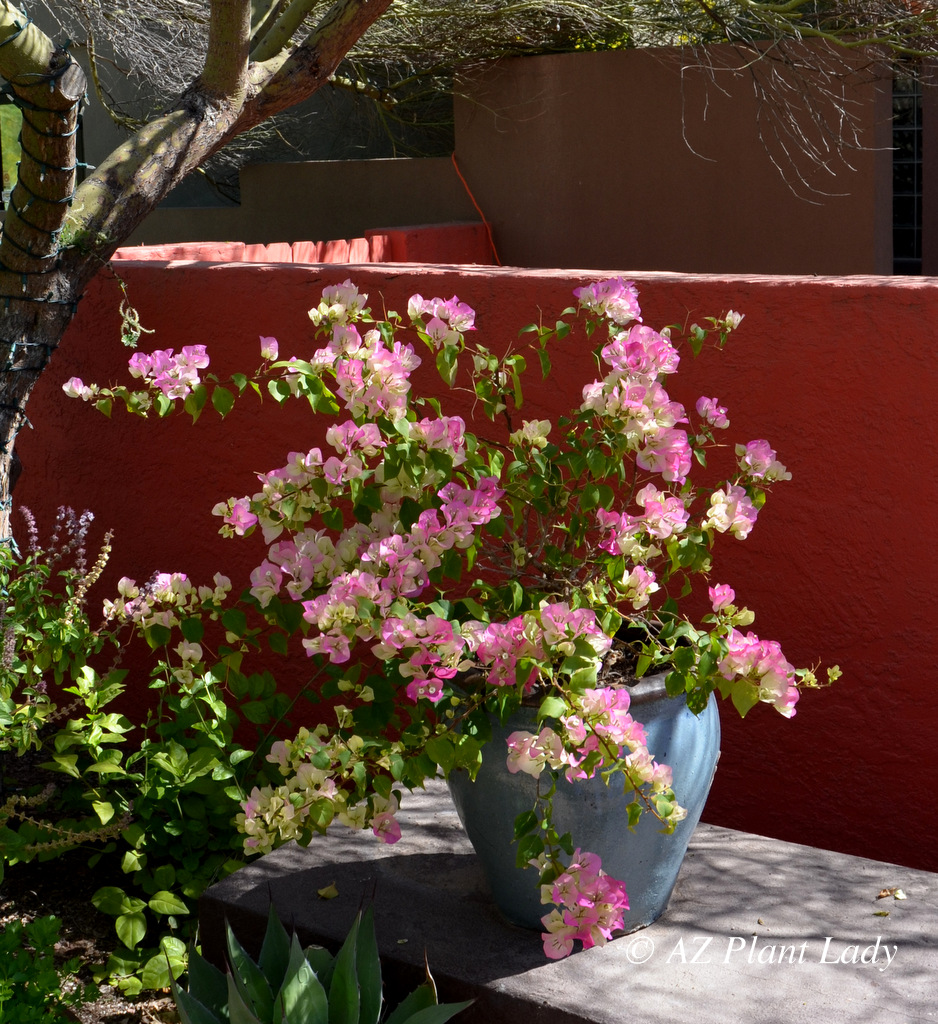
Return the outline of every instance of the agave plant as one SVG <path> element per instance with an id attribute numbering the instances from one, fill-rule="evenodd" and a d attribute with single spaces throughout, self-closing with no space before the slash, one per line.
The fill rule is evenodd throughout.
<path id="1" fill-rule="evenodd" d="M 303 950 L 295 933 L 289 937 L 272 906 L 258 961 L 254 961 L 239 943 L 230 926 L 226 923 L 229 971 L 225 974 L 194 951 L 190 953 L 187 991 L 172 981 L 172 990 L 182 1024 L 378 1024 L 382 1019 L 383 1002 L 381 970 L 371 906 L 358 913 L 338 954 L 333 957 L 325 948 L 314 945 Z M 427 979 L 384 1018 L 384 1024 L 443 1024 L 472 1002 L 438 1004 L 436 986 L 427 968 Z"/>

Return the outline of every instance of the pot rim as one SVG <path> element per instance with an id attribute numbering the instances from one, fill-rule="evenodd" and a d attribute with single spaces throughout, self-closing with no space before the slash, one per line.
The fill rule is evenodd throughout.
<path id="1" fill-rule="evenodd" d="M 631 683 L 620 684 L 630 693 L 630 706 L 643 705 L 662 700 L 678 700 L 683 694 L 672 697 L 667 693 L 666 682 L 668 671 L 660 671 L 640 678 Z M 533 702 L 529 703 L 523 702 L 522 707 L 535 707 L 538 705 Z M 458 689 L 458 683 L 454 679 L 453 681 Z"/>

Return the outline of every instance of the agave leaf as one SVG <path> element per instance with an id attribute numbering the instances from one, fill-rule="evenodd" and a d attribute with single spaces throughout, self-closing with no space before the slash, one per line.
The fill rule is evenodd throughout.
<path id="1" fill-rule="evenodd" d="M 283 984 L 275 999 L 273 1022 L 277 1024 L 281 1021 L 289 1021 L 295 1024 L 328 1024 L 329 1016 L 329 1006 L 327 994 L 312 968 L 307 961 L 298 940 L 294 934 Z"/>
<path id="2" fill-rule="evenodd" d="M 385 1024 L 403 1024 L 418 1011 L 437 1004 L 436 992 L 432 986 L 425 983 L 410 993 L 387 1017 Z"/>
<path id="3" fill-rule="evenodd" d="M 190 948 L 188 962 L 188 994 L 195 997 L 200 1003 L 207 1007 L 220 1019 L 225 1015 L 227 1006 L 227 983 L 224 973 L 200 955 L 194 948 Z"/>
<path id="4" fill-rule="evenodd" d="M 276 992 L 282 986 L 286 972 L 291 950 L 290 939 L 272 904 L 269 909 L 267 926 L 259 958 L 258 964 L 272 991 Z"/>
<path id="5" fill-rule="evenodd" d="M 356 951 L 361 912 L 356 917 L 345 941 L 336 958 L 329 993 L 329 1024 L 359 1024 L 360 1010 L 360 992 L 357 974 Z"/>
<path id="6" fill-rule="evenodd" d="M 227 976 L 228 992 L 228 1007 L 230 1024 L 274 1024 L 270 1013 L 262 1019 L 255 1015 L 246 1004 L 239 989 L 235 978 L 230 972 Z"/>
<path id="7" fill-rule="evenodd" d="M 316 945 L 311 945 L 305 949 L 305 957 L 310 964 L 324 988 L 328 991 L 331 986 L 331 981 L 335 965 L 335 959 L 331 953 L 323 947 Z"/>
<path id="8" fill-rule="evenodd" d="M 360 1007 L 359 1024 L 378 1024 L 383 1003 L 380 958 L 375 933 L 373 906 L 369 905 L 362 915 L 358 935 L 356 957 L 357 972 L 360 991 Z"/>
<path id="9" fill-rule="evenodd" d="M 421 1009 L 405 1020 L 402 1024 L 443 1024 L 472 1004 L 473 1000 L 457 1003 L 438 1004 Z"/>
<path id="10" fill-rule="evenodd" d="M 170 987 L 182 1024 L 221 1024 L 222 1020 L 190 993 L 180 988 L 177 982 L 171 978 Z"/>
<path id="11" fill-rule="evenodd" d="M 269 985 L 261 970 L 244 950 L 226 920 L 227 945 L 231 970 L 229 976 L 229 999 L 233 983 L 242 1002 L 255 1018 L 266 1024 L 272 1020 L 273 994 Z M 236 1023 L 232 1006 L 232 1024 Z"/>

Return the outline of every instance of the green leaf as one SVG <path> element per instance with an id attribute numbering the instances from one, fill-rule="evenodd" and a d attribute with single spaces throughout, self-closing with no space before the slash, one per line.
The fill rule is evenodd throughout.
<path id="1" fill-rule="evenodd" d="M 441 377 L 450 388 L 454 386 L 457 370 L 457 354 L 455 348 L 449 346 L 445 346 L 437 353 L 436 362 L 436 366 Z"/>
<path id="2" fill-rule="evenodd" d="M 290 948 L 289 959 L 286 964 L 285 980 L 275 1000 L 272 1020 L 295 1022 L 299 1024 L 329 1024 L 329 1003 L 326 991 L 305 957 L 298 940 L 294 934 Z"/>
<path id="3" fill-rule="evenodd" d="M 185 412 L 191 415 L 193 423 L 197 421 L 204 407 L 207 397 L 207 389 L 204 384 L 200 383 L 193 388 L 187 396 L 184 402 L 184 408 Z"/>
<path id="4" fill-rule="evenodd" d="M 527 866 L 529 861 L 537 858 L 544 851 L 544 843 L 540 836 L 536 834 L 530 834 L 519 838 L 516 848 L 516 866 L 523 868 Z"/>
<path id="5" fill-rule="evenodd" d="M 239 609 L 231 608 L 224 611 L 221 617 L 225 629 L 233 633 L 239 637 L 243 636 L 247 628 L 247 619 L 245 613 Z"/>
<path id="6" fill-rule="evenodd" d="M 77 767 L 78 754 L 54 754 L 51 766 L 53 770 L 58 770 L 68 774 L 76 778 L 81 778 L 81 774 Z"/>
<path id="7" fill-rule="evenodd" d="M 455 766 L 455 751 L 453 741 L 446 734 L 433 737 L 427 741 L 425 749 L 428 756 L 447 773 Z"/>
<path id="8" fill-rule="evenodd" d="M 373 905 L 369 905 L 364 911 L 359 929 L 356 958 L 358 979 L 360 991 L 360 1005 L 359 1024 L 378 1024 L 382 1006 L 382 980 L 379 953 L 375 935 Z"/>
<path id="9" fill-rule="evenodd" d="M 567 705 L 561 698 L 554 696 L 547 696 L 541 703 L 538 712 L 538 721 L 540 722 L 548 718 L 558 718 L 567 711 Z"/>
<path id="10" fill-rule="evenodd" d="M 164 626 L 156 624 L 149 627 L 145 630 L 145 635 L 148 645 L 154 650 L 167 645 L 172 635 L 171 630 Z"/>
<path id="11" fill-rule="evenodd" d="M 530 810 L 517 816 L 514 823 L 514 838 L 519 839 L 525 835 L 535 830 L 539 824 L 539 818 L 535 811 Z"/>
<path id="12" fill-rule="evenodd" d="M 234 395 L 231 391 L 224 387 L 219 385 L 214 388 L 212 395 L 212 405 L 223 419 L 229 413 L 234 403 Z"/>
<path id="13" fill-rule="evenodd" d="M 175 980 L 171 980 L 170 985 L 172 993 L 182 1024 L 219 1024 L 219 1018 L 189 993 L 178 986 Z"/>
<path id="14" fill-rule="evenodd" d="M 228 992 L 228 1011 L 230 1024 L 265 1024 L 273 1018 L 269 1015 L 272 1013 L 273 999 L 271 998 L 270 1012 L 262 1019 L 255 1015 L 247 1004 L 233 975 L 230 972 L 227 976 Z"/>
<path id="15" fill-rule="evenodd" d="M 435 986 L 426 982 L 410 993 L 387 1017 L 384 1024 L 406 1024 L 415 1013 L 428 1007 L 437 1005 L 437 999 Z"/>
<path id="16" fill-rule="evenodd" d="M 474 999 L 462 1002 L 434 1005 L 418 1011 L 406 1019 L 402 1024 L 444 1024 L 457 1014 L 472 1005 Z"/>
<path id="17" fill-rule="evenodd" d="M 338 531 L 342 531 L 344 520 L 341 508 L 332 508 L 327 510 L 322 511 L 321 516 L 323 522 L 326 527 Z"/>
<path id="18" fill-rule="evenodd" d="M 260 968 L 249 956 L 238 941 L 226 920 L 226 935 L 231 973 L 229 977 L 229 996 L 232 984 L 246 1007 L 264 1021 L 270 1020 L 274 998 L 270 987 Z M 236 1024 L 233 1006 L 231 1024 Z"/>
<path id="19" fill-rule="evenodd" d="M 360 993 L 356 968 L 357 960 L 356 951 L 358 932 L 361 920 L 361 912 L 356 917 L 345 941 L 336 958 L 329 994 L 329 1024 L 359 1024 L 360 1002 Z"/>
<path id="20" fill-rule="evenodd" d="M 204 626 L 200 618 L 194 617 L 187 617 L 181 621 L 180 626 L 181 631 L 185 640 L 191 643 L 198 643 L 203 639 L 204 633 Z"/>
<path id="21" fill-rule="evenodd" d="M 268 645 L 273 652 L 285 656 L 288 652 L 288 638 L 283 633 L 277 632 L 273 632 L 268 635 Z"/>
<path id="22" fill-rule="evenodd" d="M 312 801 L 307 810 L 308 818 L 311 824 L 320 829 L 326 829 L 333 820 L 335 812 L 335 806 L 332 800 L 325 798 Z"/>
<path id="23" fill-rule="evenodd" d="M 315 945 L 305 948 L 304 956 L 324 986 L 329 989 L 335 964 L 335 958 L 323 947 Z"/>
<path id="24" fill-rule="evenodd" d="M 272 991 L 276 992 L 283 983 L 291 953 L 291 944 L 290 939 L 275 910 L 272 903 L 268 913 L 268 920 L 258 962 L 259 967 L 271 986 Z"/>
<path id="25" fill-rule="evenodd" d="M 189 992 L 214 1013 L 219 1022 L 227 1009 L 228 995 L 228 984 L 224 973 L 200 955 L 194 948 L 189 954 L 188 963 L 188 984 Z"/>
<path id="26" fill-rule="evenodd" d="M 144 938 L 146 931 L 146 918 L 142 912 L 122 914 L 115 922 L 115 930 L 122 943 L 130 949 L 134 949 Z"/>
<path id="27" fill-rule="evenodd" d="M 737 685 L 733 686 L 731 697 L 733 703 L 740 715 L 740 717 L 744 717 L 758 702 L 758 691 L 755 687 L 743 681 Z"/>
<path id="28" fill-rule="evenodd" d="M 141 869 L 146 866 L 146 854 L 136 850 L 129 850 L 124 853 L 121 862 L 121 869 L 123 873 L 129 874 Z"/>
<path id="29" fill-rule="evenodd" d="M 110 916 L 116 916 L 124 912 L 125 902 L 127 896 L 123 889 L 108 886 L 100 888 L 92 895 L 91 902 L 100 911 Z"/>
<path id="30" fill-rule="evenodd" d="M 174 936 L 163 939 L 161 952 L 153 956 L 146 962 L 140 976 L 145 989 L 161 990 L 170 986 L 171 981 L 183 973 L 186 967 L 186 945 Z"/>
<path id="31" fill-rule="evenodd" d="M 173 893 L 165 890 L 162 890 L 155 893 L 148 902 L 148 906 L 156 913 L 164 915 L 175 914 L 189 914 L 191 909 L 177 896 Z"/>

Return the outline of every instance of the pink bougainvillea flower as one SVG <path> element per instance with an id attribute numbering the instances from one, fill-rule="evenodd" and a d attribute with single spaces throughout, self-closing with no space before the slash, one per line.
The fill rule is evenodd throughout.
<path id="1" fill-rule="evenodd" d="M 731 587 L 725 584 L 719 584 L 708 588 L 708 592 L 714 613 L 717 613 L 733 603 L 735 600 L 735 592 Z"/>

